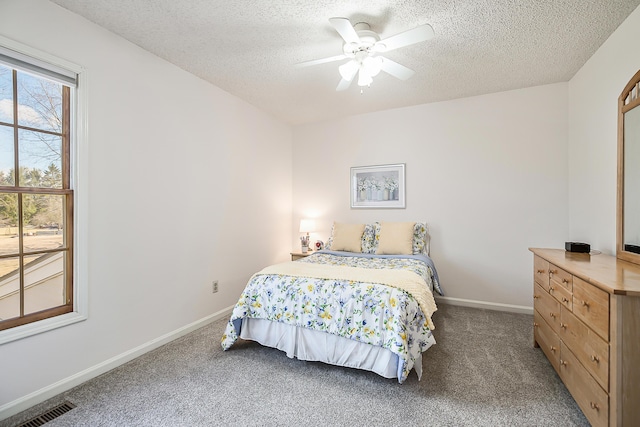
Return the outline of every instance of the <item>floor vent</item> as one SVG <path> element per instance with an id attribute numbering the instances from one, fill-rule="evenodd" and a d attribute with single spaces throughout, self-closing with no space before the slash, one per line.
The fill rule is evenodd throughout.
<path id="1" fill-rule="evenodd" d="M 66 401 L 65 402 L 35 417 L 28 421 L 21 424 L 16 427 L 36 427 L 41 426 L 50 421 L 62 415 L 67 412 L 76 407 L 75 405 L 70 402 Z"/>

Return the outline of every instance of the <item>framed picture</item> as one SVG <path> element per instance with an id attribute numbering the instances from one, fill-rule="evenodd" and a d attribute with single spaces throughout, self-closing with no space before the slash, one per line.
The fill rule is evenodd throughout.
<path id="1" fill-rule="evenodd" d="M 350 190 L 351 196 L 351 208 L 405 208 L 405 164 L 393 164 L 386 165 L 355 167 L 351 168 Z"/>

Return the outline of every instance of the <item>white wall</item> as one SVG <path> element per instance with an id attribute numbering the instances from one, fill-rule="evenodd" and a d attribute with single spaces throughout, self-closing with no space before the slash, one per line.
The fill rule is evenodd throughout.
<path id="1" fill-rule="evenodd" d="M 640 68 L 640 56 L 637 52 L 640 38 L 640 8 L 637 8 L 620 26 L 569 82 L 569 153 L 570 165 L 569 184 L 570 202 L 569 217 L 570 235 L 572 239 L 590 242 L 593 248 L 599 249 L 606 253 L 615 254 L 616 236 L 616 188 L 617 166 L 617 100 L 626 84 Z"/>
<path id="2" fill-rule="evenodd" d="M 568 235 L 567 152 L 567 84 L 556 84 L 356 116 L 294 128 L 293 165 L 294 232 L 298 218 L 317 216 L 324 229 L 311 238 L 328 238 L 332 220 L 348 222 L 371 222 L 377 220 L 425 220 L 430 224 L 432 237 L 432 255 L 447 297 L 531 307 L 532 256 L 527 247 L 562 247 Z M 349 167 L 406 162 L 406 210 L 374 210 L 350 209 L 349 188 Z"/>
<path id="3" fill-rule="evenodd" d="M 291 238 L 291 129 L 248 104 L 71 13 L 45 0 L 3 0 L 0 4 L 0 35 L 80 65 L 87 69 L 89 89 L 88 181 L 83 182 L 89 207 L 83 219 L 88 228 L 89 320 L 0 346 L 0 408 L 123 353 L 233 305 L 251 274 L 271 262 L 287 260 Z M 220 280 L 220 292 L 214 295 L 211 291 L 211 280 Z"/>

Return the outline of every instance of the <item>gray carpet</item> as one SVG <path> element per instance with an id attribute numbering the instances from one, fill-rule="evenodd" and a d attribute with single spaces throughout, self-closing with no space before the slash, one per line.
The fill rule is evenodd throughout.
<path id="1" fill-rule="evenodd" d="M 304 424 L 315 426 L 380 426 L 589 426 L 588 422 L 540 350 L 532 347 L 532 316 L 453 306 L 441 304 L 434 317 L 436 344 L 423 355 L 424 376 L 420 382 L 413 371 L 404 384 L 364 371 L 290 359 L 280 351 L 263 347 L 253 342 L 239 341 L 228 352 L 222 352 L 219 343 L 226 321 L 220 320 L 159 348 L 33 408 L 0 423 L 4 426 L 14 426 L 65 400 L 78 406 L 45 425 L 51 426 L 292 426 Z"/>

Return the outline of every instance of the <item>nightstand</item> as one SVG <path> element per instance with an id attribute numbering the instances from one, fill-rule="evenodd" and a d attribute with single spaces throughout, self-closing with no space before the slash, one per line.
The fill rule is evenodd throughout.
<path id="1" fill-rule="evenodd" d="M 299 252 L 291 252 L 291 260 L 293 261 L 306 257 L 314 252 L 311 251 L 309 251 L 305 253 Z"/>

